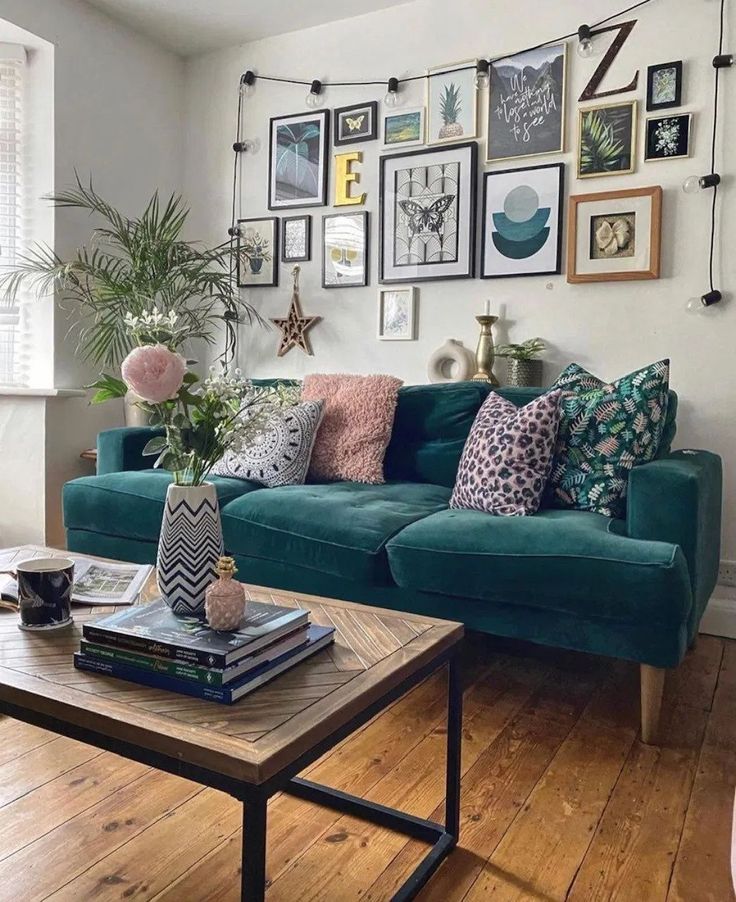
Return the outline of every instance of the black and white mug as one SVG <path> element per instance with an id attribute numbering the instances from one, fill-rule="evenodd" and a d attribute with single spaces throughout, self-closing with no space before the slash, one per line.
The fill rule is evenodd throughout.
<path id="1" fill-rule="evenodd" d="M 67 558 L 37 558 L 18 563 L 12 572 L 18 582 L 18 606 L 20 618 L 19 628 L 25 630 L 52 630 L 72 624 L 71 603 L 74 581 L 74 562 Z"/>

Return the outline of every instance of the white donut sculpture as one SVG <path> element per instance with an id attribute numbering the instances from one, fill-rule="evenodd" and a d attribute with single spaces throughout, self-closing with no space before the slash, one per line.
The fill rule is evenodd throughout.
<path id="1" fill-rule="evenodd" d="M 475 370 L 475 359 L 473 353 L 462 345 L 460 341 L 453 339 L 448 339 L 442 346 L 433 352 L 429 359 L 427 367 L 427 374 L 431 383 L 443 383 L 465 381 L 471 378 Z"/>

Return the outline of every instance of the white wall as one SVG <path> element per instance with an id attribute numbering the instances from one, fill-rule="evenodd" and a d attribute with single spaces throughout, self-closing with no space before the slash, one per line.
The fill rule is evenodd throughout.
<path id="1" fill-rule="evenodd" d="M 135 216 L 156 188 L 165 194 L 181 189 L 183 174 L 181 139 L 184 65 L 181 59 L 95 10 L 80 0 L 0 0 L 0 18 L 41 38 L 38 47 L 53 49 L 53 128 L 42 131 L 32 122 L 32 138 L 51 143 L 55 152 L 53 172 L 40 193 L 71 184 L 75 168 L 83 179 L 93 176 L 96 189 L 125 212 Z M 38 530 L 56 542 L 60 536 L 60 485 L 69 478 L 91 472 L 77 456 L 85 447 L 93 447 L 98 430 L 122 423 L 122 405 L 115 404 L 91 408 L 83 401 L 50 397 L 42 402 L 6 396 L 0 397 L 0 459 L 3 469 L 0 499 L 4 519 L 14 507 L 13 487 L 25 486 L 24 493 L 46 498 L 45 517 L 13 530 L 14 541 L 38 541 Z M 57 310 L 54 319 L 55 342 L 45 351 L 53 361 L 53 386 L 45 384 L 45 388 L 75 388 L 87 383 L 94 373 L 77 358 L 73 341 L 66 339 L 69 323 L 65 312 Z M 55 211 L 55 249 L 64 257 L 90 238 L 90 222 L 86 216 L 73 211 Z M 45 473 L 40 485 L 38 472 Z M 22 446 L 24 454 L 14 452 Z"/>
<path id="2" fill-rule="evenodd" d="M 685 300 L 706 290 L 709 195 L 685 196 L 679 188 L 686 174 L 708 172 L 713 77 L 711 63 L 716 47 L 716 0 L 657 0 L 631 14 L 640 20 L 602 88 L 626 84 L 637 67 L 641 70 L 637 94 L 619 95 L 622 100 L 638 98 L 643 127 L 647 64 L 685 59 L 683 110 L 694 112 L 693 159 L 644 164 L 640 141 L 636 174 L 613 178 L 574 180 L 577 98 L 600 59 L 580 61 L 571 42 L 569 60 L 567 148 L 563 157 L 535 158 L 541 162 L 565 160 L 570 194 L 661 183 L 664 189 L 662 278 L 658 281 L 571 286 L 561 277 L 452 281 L 420 285 L 418 342 L 380 342 L 376 340 L 378 167 L 379 143 L 363 144 L 362 184 L 372 218 L 370 287 L 324 291 L 320 287 L 321 214 L 332 210 L 313 208 L 313 259 L 302 270 L 302 301 L 305 312 L 325 317 L 311 332 L 314 358 L 295 350 L 278 360 L 275 332 L 252 331 L 243 337 L 241 364 L 251 376 L 297 376 L 314 371 L 391 372 L 410 382 L 426 382 L 426 358 L 448 337 L 458 338 L 474 349 L 477 336 L 474 318 L 486 297 L 505 313 L 499 336 L 518 340 L 540 335 L 550 344 L 545 375 L 550 380 L 573 359 L 606 378 L 615 378 L 664 355 L 672 358 L 672 385 L 681 394 L 678 446 L 701 446 L 723 454 L 726 472 L 726 509 L 723 558 L 736 558 L 736 419 L 734 415 L 736 296 L 736 266 L 731 252 L 736 243 L 736 210 L 733 173 L 727 177 L 722 196 L 718 286 L 731 293 L 731 301 L 699 317 L 684 313 Z M 228 225 L 236 95 L 239 75 L 248 68 L 264 74 L 327 79 L 378 78 L 420 73 L 425 67 L 507 52 L 575 30 L 581 22 L 599 19 L 628 4 L 611 0 L 569 0 L 565 4 L 520 0 L 512 4 L 479 0 L 420 0 L 413 4 L 201 56 L 188 63 L 185 190 L 194 210 L 193 234 L 210 241 L 221 240 Z M 304 111 L 305 88 L 260 82 L 245 109 L 245 135 L 260 140 L 261 150 L 246 159 L 242 216 L 267 215 L 268 117 Z M 266 317 L 284 314 L 289 302 L 289 268 L 281 265 L 281 287 L 250 291 L 249 298 Z M 383 88 L 331 88 L 326 95 L 327 108 L 382 97 Z M 723 122 L 719 151 L 721 172 L 735 172 L 736 118 Z M 736 70 L 723 72 L 723 110 L 734 110 Z M 422 82 L 407 89 L 407 103 L 423 103 Z M 730 18 L 726 49 L 736 47 L 736 23 Z M 481 129 L 487 118 L 481 109 Z"/>

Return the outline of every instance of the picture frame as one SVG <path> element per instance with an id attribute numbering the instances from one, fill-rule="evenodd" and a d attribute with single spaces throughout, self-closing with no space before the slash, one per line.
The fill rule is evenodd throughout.
<path id="1" fill-rule="evenodd" d="M 565 148 L 567 74 L 567 42 L 561 42 L 550 46 L 526 51 L 501 59 L 491 61 L 489 71 L 487 138 L 486 145 L 486 163 L 563 153 Z M 529 76 L 530 71 L 537 74 L 532 85 Z"/>
<path id="2" fill-rule="evenodd" d="M 278 287 L 279 235 L 279 217 L 258 217 L 238 220 L 237 263 L 237 286 L 242 287 Z"/>
<path id="3" fill-rule="evenodd" d="M 384 284 L 450 279 L 473 278 L 475 273 L 477 166 L 478 144 L 471 142 L 383 156 L 380 161 L 379 194 L 379 281 Z"/>
<path id="4" fill-rule="evenodd" d="M 652 112 L 681 106 L 683 81 L 683 60 L 648 66 L 647 74 L 646 111 Z"/>
<path id="5" fill-rule="evenodd" d="M 378 328 L 377 335 L 378 339 L 383 341 L 396 340 L 416 340 L 416 306 L 418 290 L 416 286 L 404 286 L 379 290 L 378 300 Z"/>
<path id="6" fill-rule="evenodd" d="M 644 160 L 648 162 L 679 159 L 689 157 L 691 152 L 692 128 L 693 115 L 689 113 L 666 116 L 648 117 L 645 122 L 645 141 Z"/>
<path id="7" fill-rule="evenodd" d="M 305 262 L 311 260 L 311 215 L 307 214 L 298 216 L 285 217 L 281 218 L 281 262 L 288 263 Z"/>
<path id="8" fill-rule="evenodd" d="M 322 287 L 327 289 L 368 286 L 369 264 L 369 215 L 367 211 L 360 212 L 325 214 L 322 218 Z"/>
<path id="9" fill-rule="evenodd" d="M 567 280 L 570 283 L 659 279 L 660 273 L 662 190 L 660 185 L 647 187 L 570 196 L 569 200 L 568 217 Z"/>
<path id="10" fill-rule="evenodd" d="M 361 104 L 346 106 L 334 109 L 333 136 L 333 145 L 337 147 L 375 140 L 378 134 L 378 104 L 375 100 Z"/>
<path id="11" fill-rule="evenodd" d="M 478 89 L 475 83 L 475 78 L 477 71 L 477 58 L 427 69 L 426 88 L 426 144 L 430 146 L 466 141 L 477 137 L 478 128 L 477 123 Z"/>
<path id="12" fill-rule="evenodd" d="M 425 107 L 415 107 L 413 108 L 384 111 L 383 118 L 383 128 L 382 132 L 384 149 L 392 149 L 423 145 L 425 144 Z"/>
<path id="13" fill-rule="evenodd" d="M 623 175 L 634 172 L 636 167 L 636 147 L 638 102 L 634 100 L 579 108 L 578 125 L 577 174 L 580 179 L 597 177 Z"/>
<path id="14" fill-rule="evenodd" d="M 269 196 L 268 209 L 273 210 L 327 205 L 329 157 L 329 134 L 330 112 L 325 110 L 270 118 L 269 140 Z"/>
<path id="15" fill-rule="evenodd" d="M 481 258 L 480 277 L 484 279 L 540 275 L 559 275 L 562 270 L 563 201 L 564 195 L 565 169 L 564 163 L 553 163 L 484 173 L 481 225 Z"/>

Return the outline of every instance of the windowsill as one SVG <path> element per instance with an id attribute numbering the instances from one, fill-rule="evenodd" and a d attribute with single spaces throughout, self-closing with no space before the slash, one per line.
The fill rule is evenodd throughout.
<path id="1" fill-rule="evenodd" d="M 82 389 L 58 388 L 36 388 L 13 386 L 0 386 L 0 398 L 5 397 L 12 397 L 23 398 L 27 397 L 68 398 L 82 398 L 86 396 L 86 391 Z"/>

